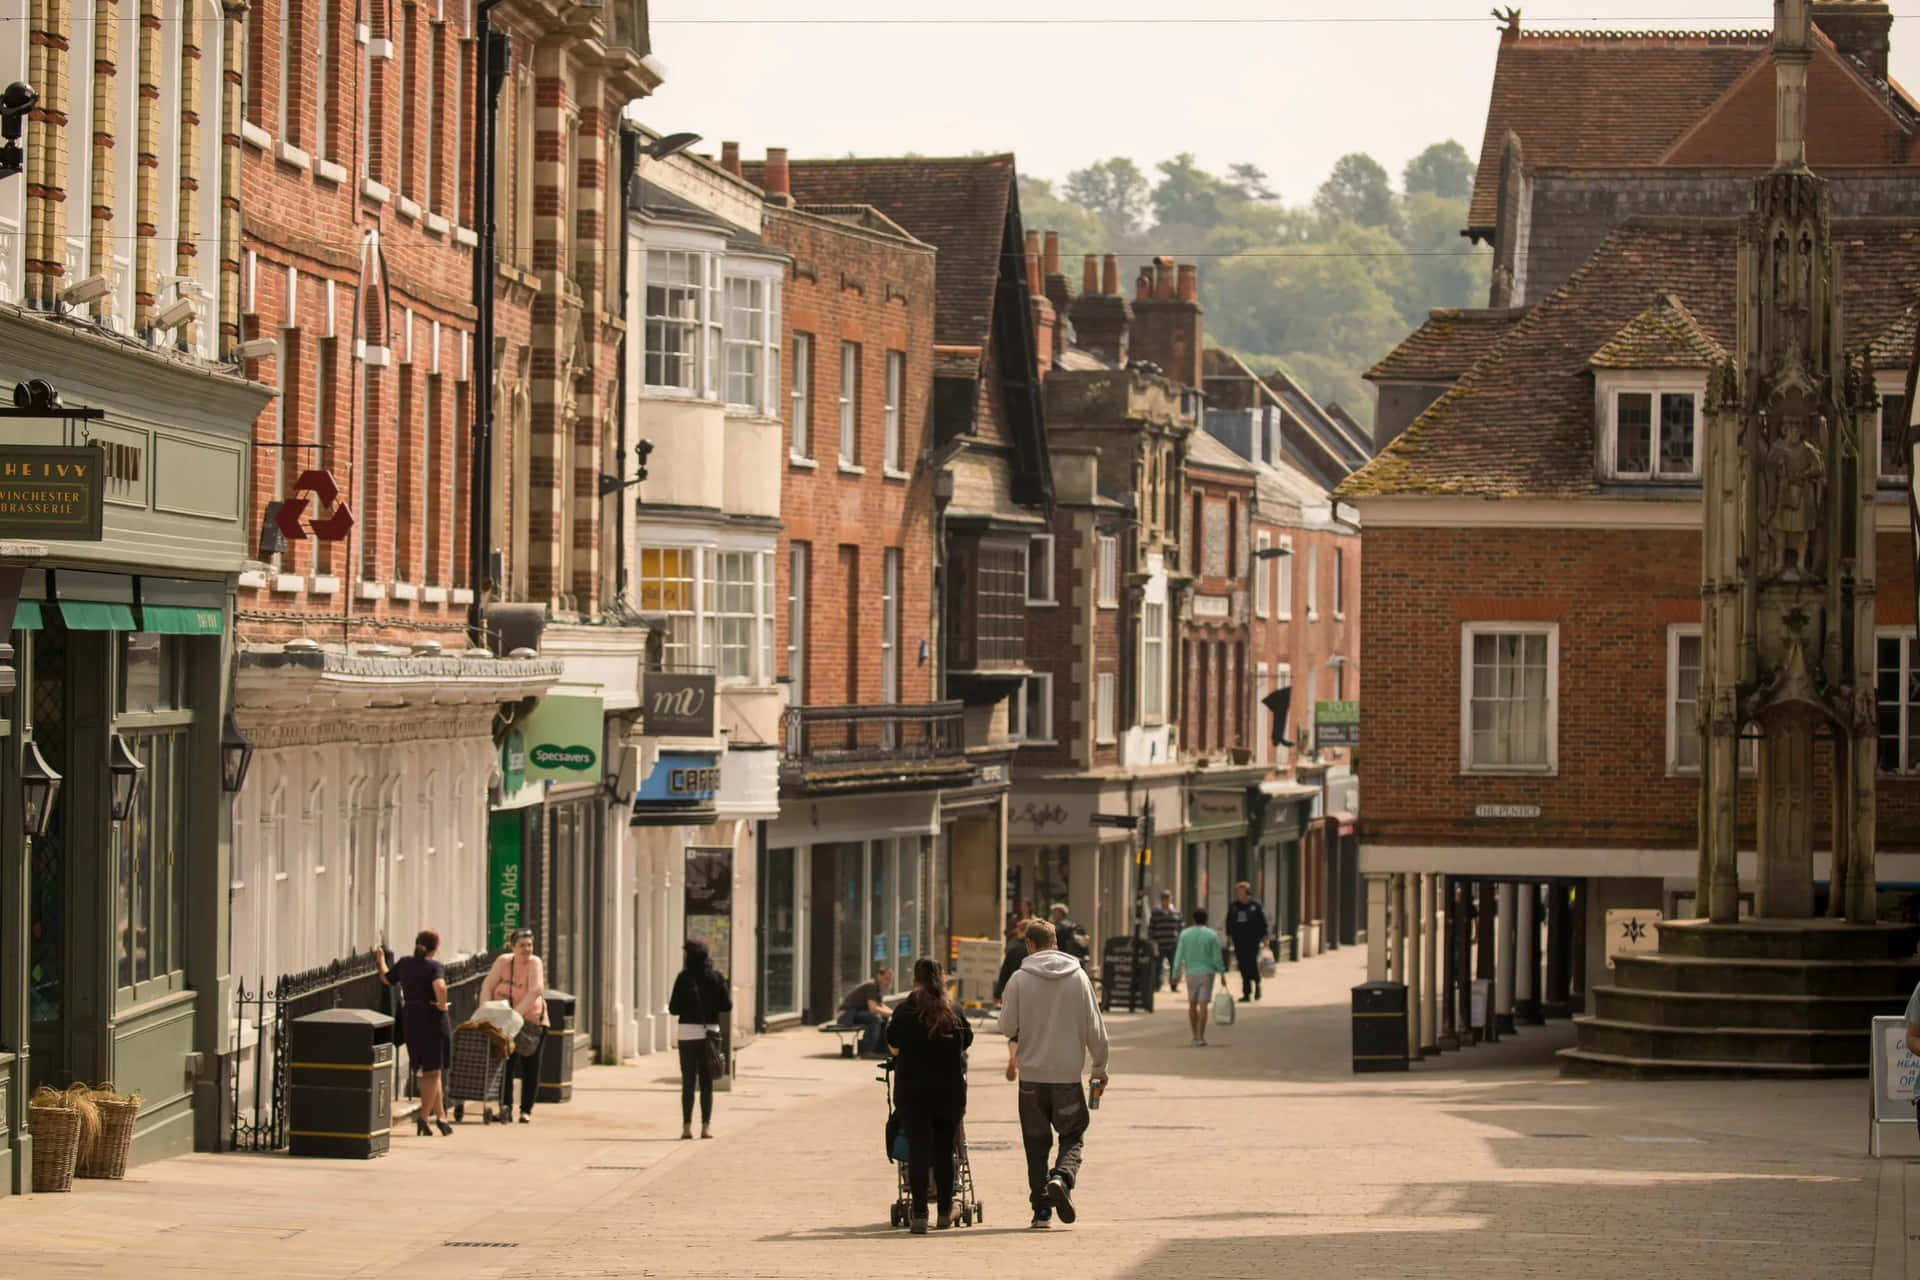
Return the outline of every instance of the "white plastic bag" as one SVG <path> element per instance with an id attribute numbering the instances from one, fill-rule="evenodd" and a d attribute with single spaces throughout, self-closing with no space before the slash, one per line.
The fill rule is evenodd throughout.
<path id="1" fill-rule="evenodd" d="M 1277 969 L 1277 963 L 1273 952 L 1267 944 L 1263 943 L 1259 948 L 1258 957 L 1258 972 L 1263 979 L 1270 979 L 1275 976 Z"/>
<path id="2" fill-rule="evenodd" d="M 1213 1020 L 1216 1025 L 1225 1026 L 1233 1026 L 1236 1015 L 1236 1007 L 1234 998 L 1224 987 L 1215 995 L 1213 1001 Z"/>
<path id="3" fill-rule="evenodd" d="M 490 1023 L 498 1028 L 511 1041 L 517 1036 L 524 1022 L 523 1017 L 504 999 L 480 1003 L 468 1021 Z"/>

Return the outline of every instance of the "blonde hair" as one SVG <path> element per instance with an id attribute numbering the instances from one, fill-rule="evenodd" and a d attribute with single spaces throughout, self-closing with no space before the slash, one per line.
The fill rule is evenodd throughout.
<path id="1" fill-rule="evenodd" d="M 1025 923 L 1023 933 L 1026 941 L 1036 950 L 1054 949 L 1057 944 L 1057 936 L 1055 928 L 1050 922 L 1040 919 L 1031 919 Z"/>

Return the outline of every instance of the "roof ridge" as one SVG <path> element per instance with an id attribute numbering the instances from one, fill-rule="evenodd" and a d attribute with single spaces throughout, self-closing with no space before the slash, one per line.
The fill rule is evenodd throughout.
<path id="1" fill-rule="evenodd" d="M 834 164 L 936 164 L 1010 162 L 1016 161 L 1016 152 L 999 152 L 995 153 L 963 156 L 929 156 L 911 155 L 889 156 L 829 156 L 790 158 L 788 162 L 790 169 L 793 165 Z M 751 163 L 764 164 L 764 160 Z"/>
<path id="2" fill-rule="evenodd" d="M 1602 42 L 1628 42 L 1683 41 L 1691 43 L 1770 43 L 1771 32 L 1764 29 L 1729 28 L 1638 30 L 1593 29 L 1523 29 L 1516 33 L 1520 42 L 1558 40 L 1595 43 Z"/>

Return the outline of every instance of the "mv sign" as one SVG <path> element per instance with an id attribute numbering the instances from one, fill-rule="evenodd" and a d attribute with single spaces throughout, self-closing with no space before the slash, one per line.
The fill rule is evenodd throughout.
<path id="1" fill-rule="evenodd" d="M 713 739 L 715 733 L 715 676 L 711 673 L 650 673 L 644 675 L 645 732 L 651 736 L 665 738 Z"/>

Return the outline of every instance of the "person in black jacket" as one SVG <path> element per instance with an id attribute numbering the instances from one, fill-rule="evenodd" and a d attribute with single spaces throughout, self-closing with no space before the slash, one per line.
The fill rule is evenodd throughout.
<path id="1" fill-rule="evenodd" d="M 994 1001 L 999 1002 L 1007 984 L 1014 973 L 1018 971 L 1028 954 L 1024 934 L 1027 921 L 1016 917 L 1009 922 L 1007 946 L 1003 958 L 1003 963 L 996 979 L 992 994 Z"/>
<path id="2" fill-rule="evenodd" d="M 706 943 L 690 938 L 684 944 L 684 964 L 671 993 L 668 1012 L 678 1018 L 678 1043 L 682 1088 L 683 1140 L 692 1139 L 691 1120 L 696 1082 L 701 1104 L 702 1139 L 713 1137 L 710 1127 L 717 1048 L 722 1018 L 733 1010 L 727 979 L 715 971 Z M 714 1052 L 709 1052 L 709 1039 L 715 1040 Z"/>
<path id="3" fill-rule="evenodd" d="M 923 957 L 914 967 L 914 987 L 888 1024 L 887 1043 L 895 1058 L 895 1097 L 908 1140 L 911 1196 L 910 1231 L 922 1235 L 928 1230 L 928 1179 L 934 1184 L 938 1230 L 951 1227 L 958 1130 L 966 1105 L 966 1052 L 973 1040 L 973 1030 L 949 998 L 939 964 Z"/>
<path id="4" fill-rule="evenodd" d="M 1234 950 L 1238 968 L 1243 980 L 1242 1002 L 1260 999 L 1261 977 L 1259 963 L 1259 949 L 1269 938 L 1269 923 L 1260 902 L 1250 896 L 1250 884 L 1243 881 L 1236 884 L 1236 898 L 1227 908 L 1227 933 Z"/>

